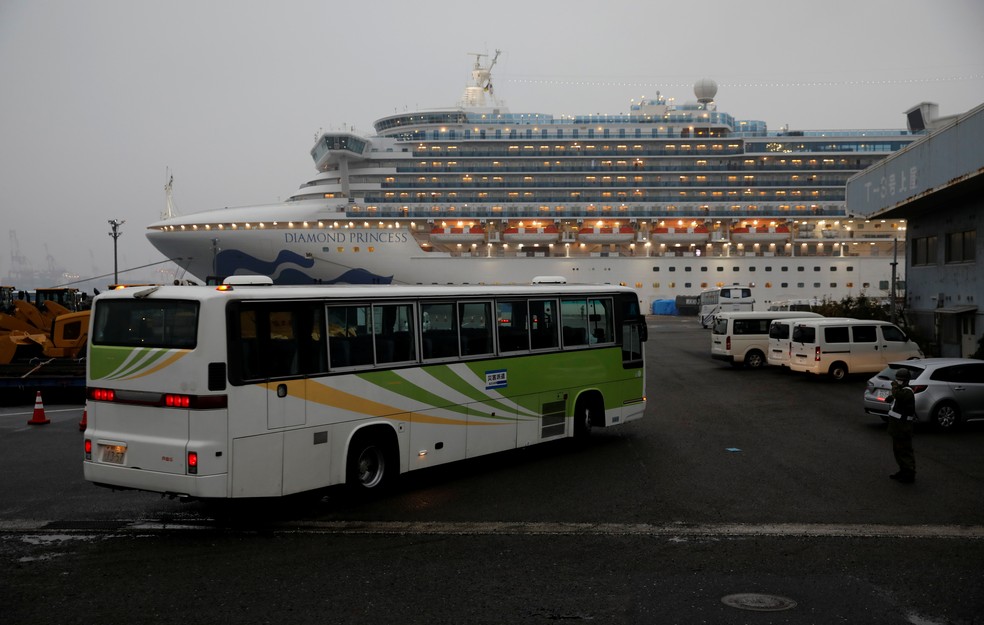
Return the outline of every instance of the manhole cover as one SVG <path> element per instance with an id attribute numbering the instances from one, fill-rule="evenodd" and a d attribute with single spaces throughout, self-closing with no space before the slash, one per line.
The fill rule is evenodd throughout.
<path id="1" fill-rule="evenodd" d="M 781 611 L 794 608 L 797 604 L 794 600 L 781 596 L 751 593 L 739 593 L 726 596 L 721 599 L 724 604 L 735 608 L 756 611 Z"/>

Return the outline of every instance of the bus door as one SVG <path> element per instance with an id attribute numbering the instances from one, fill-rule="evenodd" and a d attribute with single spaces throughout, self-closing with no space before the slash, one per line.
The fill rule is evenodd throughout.
<path id="1" fill-rule="evenodd" d="M 324 348 L 324 332 L 319 323 L 323 315 L 320 308 L 313 305 L 290 302 L 251 302 L 242 304 L 239 313 L 238 340 L 241 352 L 241 376 L 243 380 L 257 383 L 256 388 L 265 388 L 266 422 L 267 429 L 304 425 L 306 421 L 306 377 L 326 368 L 326 352 Z"/>

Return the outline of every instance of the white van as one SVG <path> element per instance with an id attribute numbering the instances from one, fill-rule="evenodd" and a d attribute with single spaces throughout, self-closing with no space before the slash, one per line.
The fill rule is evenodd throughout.
<path id="1" fill-rule="evenodd" d="M 794 318 L 775 319 L 770 325 L 767 358 L 767 363 L 771 366 L 788 367 L 791 353 L 792 339 L 792 328 L 797 321 L 814 318 L 798 316 Z M 845 319 L 843 318 L 834 318 L 824 317 L 824 319 Z"/>
<path id="2" fill-rule="evenodd" d="M 819 320 L 800 320 L 793 324 L 789 364 L 790 370 L 830 376 L 839 381 L 851 373 L 875 373 L 881 371 L 890 362 L 923 357 L 921 349 L 896 326 L 885 321 L 847 319 L 823 319 Z"/>
<path id="3" fill-rule="evenodd" d="M 745 365 L 751 368 L 758 368 L 766 366 L 770 324 L 776 319 L 789 318 L 823 318 L 820 314 L 798 311 L 748 311 L 740 312 L 721 313 L 715 317 L 712 327 L 711 346 L 711 358 L 726 361 L 737 367 Z"/>

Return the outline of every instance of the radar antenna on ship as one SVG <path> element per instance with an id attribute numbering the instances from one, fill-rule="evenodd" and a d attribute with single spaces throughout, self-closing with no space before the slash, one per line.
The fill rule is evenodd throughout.
<path id="1" fill-rule="evenodd" d="M 467 53 L 475 57 L 475 61 L 472 72 L 472 84 L 466 88 L 460 104 L 465 107 L 475 108 L 487 106 L 486 93 L 490 99 L 493 106 L 501 106 L 495 95 L 491 77 L 492 70 L 502 52 L 497 49 L 487 67 L 482 65 L 481 58 L 490 56 L 485 53 Z"/>

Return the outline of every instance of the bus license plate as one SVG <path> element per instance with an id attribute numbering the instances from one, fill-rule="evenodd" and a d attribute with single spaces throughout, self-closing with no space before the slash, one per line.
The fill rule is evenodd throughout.
<path id="1" fill-rule="evenodd" d="M 103 446 L 102 455 L 102 463 L 123 464 L 126 450 L 126 447 L 121 445 L 108 445 Z"/>

